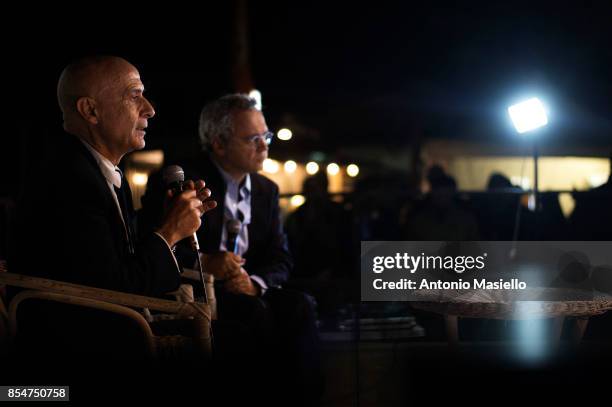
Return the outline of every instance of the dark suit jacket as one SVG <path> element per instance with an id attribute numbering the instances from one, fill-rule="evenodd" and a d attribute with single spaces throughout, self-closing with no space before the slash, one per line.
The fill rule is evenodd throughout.
<path id="1" fill-rule="evenodd" d="M 176 289 L 180 282 L 180 276 L 171 253 L 165 242 L 158 236 L 151 233 L 140 237 L 136 245 L 135 254 L 130 254 L 124 227 L 118 210 L 107 183 L 94 158 L 78 138 L 69 134 L 63 133 L 57 135 L 47 161 L 40 168 L 51 172 L 29 182 L 17 210 L 12 255 L 9 259 L 11 271 L 103 288 L 148 295 L 158 296 Z M 130 196 L 128 206 L 133 207 Z"/>
<path id="2" fill-rule="evenodd" d="M 251 173 L 251 222 L 248 226 L 249 247 L 244 256 L 246 261 L 245 268 L 250 275 L 256 275 L 262 278 L 269 287 L 276 287 L 287 281 L 293 262 L 288 247 L 286 235 L 283 230 L 280 215 L 278 186 L 266 177 L 256 173 Z M 202 225 L 198 232 L 198 236 L 202 251 L 206 253 L 218 253 L 223 227 L 224 199 L 226 191 L 226 185 L 220 173 L 207 154 L 194 164 L 193 172 L 196 177 L 205 181 L 207 187 L 211 190 L 213 199 L 217 201 L 218 207 L 204 215 Z"/>

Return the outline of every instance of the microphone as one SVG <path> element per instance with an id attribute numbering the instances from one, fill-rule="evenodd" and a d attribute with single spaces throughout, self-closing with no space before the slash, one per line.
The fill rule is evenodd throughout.
<path id="1" fill-rule="evenodd" d="M 238 248 L 236 242 L 237 244 L 237 238 L 242 226 L 242 224 L 239 220 L 235 219 L 231 219 L 226 222 L 227 236 L 227 241 L 226 245 L 227 251 L 231 252 L 236 253 Z"/>
<path id="2" fill-rule="evenodd" d="M 173 193 L 173 196 L 183 191 L 183 186 L 185 179 L 185 175 L 183 170 L 180 166 L 176 165 L 172 165 L 167 167 L 163 170 L 162 176 L 166 189 L 171 189 Z M 198 252 L 200 249 L 198 240 L 197 236 L 197 232 L 194 232 L 192 236 L 189 237 L 192 249 Z"/>

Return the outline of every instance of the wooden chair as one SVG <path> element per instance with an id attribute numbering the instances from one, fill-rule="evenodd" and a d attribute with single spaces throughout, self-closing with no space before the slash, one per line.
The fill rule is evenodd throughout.
<path id="1" fill-rule="evenodd" d="M 212 352 L 211 323 L 211 312 L 208 304 L 185 301 L 185 295 L 179 295 L 179 301 L 168 300 L 79 285 L 47 279 L 15 274 L 7 272 L 5 264 L 0 263 L 0 287 L 9 286 L 18 287 L 22 289 L 11 301 L 7 307 L 0 302 L 0 345 L 4 351 L 17 337 L 19 327 L 18 310 L 31 300 L 42 300 L 65 304 L 72 306 L 100 310 L 114 314 L 131 322 L 135 328 L 141 334 L 144 353 L 153 360 L 175 353 L 177 348 L 187 345 L 203 358 L 208 359 Z M 194 326 L 192 338 L 178 335 L 159 336 L 154 334 L 151 328 L 151 310 L 176 319 L 187 320 Z"/>
<path id="2" fill-rule="evenodd" d="M 205 273 L 204 274 L 206 295 L 210 306 L 212 320 L 217 320 L 217 303 L 216 296 L 214 288 L 214 283 L 215 279 L 211 274 Z M 198 270 L 188 268 L 184 268 L 182 276 L 185 280 L 193 281 L 195 285 L 196 284 L 200 284 L 200 275 Z"/>

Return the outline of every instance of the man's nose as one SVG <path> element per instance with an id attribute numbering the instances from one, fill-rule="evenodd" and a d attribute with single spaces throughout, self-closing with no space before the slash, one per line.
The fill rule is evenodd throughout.
<path id="1" fill-rule="evenodd" d="M 256 143 L 257 141 L 257 150 L 260 151 L 264 150 L 268 150 L 268 144 L 265 139 L 264 137 L 258 137 Z"/>
<path id="2" fill-rule="evenodd" d="M 155 115 L 155 111 L 151 103 L 147 99 L 143 97 L 144 102 L 143 111 L 142 115 L 147 118 L 151 118 Z"/>

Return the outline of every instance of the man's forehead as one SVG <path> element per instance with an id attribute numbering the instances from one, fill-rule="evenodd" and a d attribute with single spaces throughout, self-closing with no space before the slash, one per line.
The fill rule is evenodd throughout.
<path id="1" fill-rule="evenodd" d="M 234 130 L 234 134 L 240 137 L 247 135 L 251 135 L 261 133 L 268 129 L 263 113 L 261 111 L 254 109 L 238 111 L 233 113 Z"/>
<path id="2" fill-rule="evenodd" d="M 136 86 L 143 87 L 143 84 L 138 71 L 134 68 L 133 67 L 125 76 L 125 82 L 131 86 Z"/>
<path id="3" fill-rule="evenodd" d="M 119 77 L 108 77 L 108 80 L 102 83 L 97 93 L 99 96 L 106 97 L 125 97 L 127 93 L 134 90 L 138 90 L 144 92 L 144 87 L 139 78 L 128 78 L 123 75 Z"/>
<path id="4" fill-rule="evenodd" d="M 144 85 L 140 79 L 141 78 L 135 78 L 133 79 L 132 79 L 127 82 L 127 87 L 131 89 L 139 89 L 143 91 L 144 91 Z"/>
<path id="5" fill-rule="evenodd" d="M 144 86 L 141 80 L 139 72 L 135 68 L 131 67 L 129 69 L 125 69 L 116 71 L 114 75 L 109 75 L 105 84 L 104 89 L 108 89 L 109 91 L 122 93 L 134 89 L 139 89 L 144 91 Z"/>

